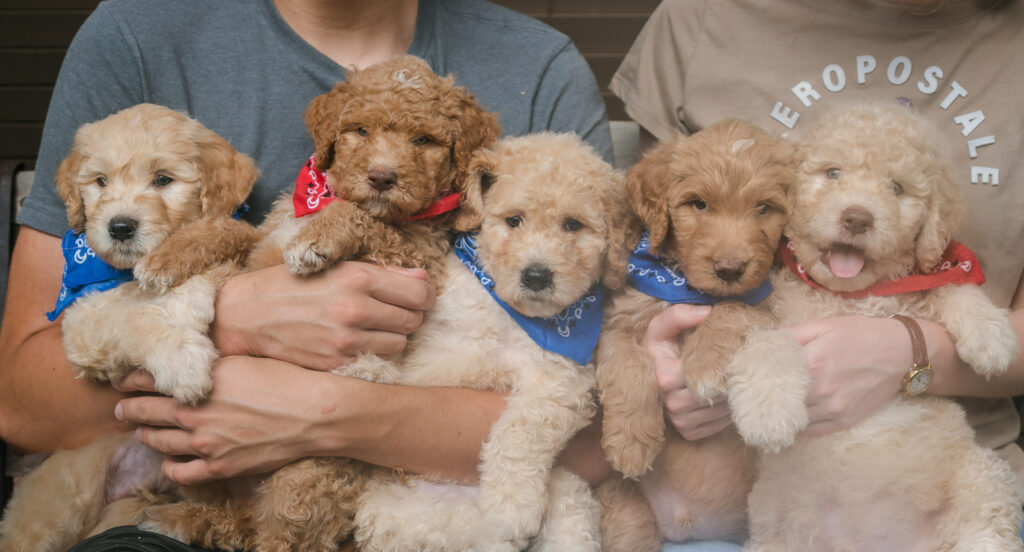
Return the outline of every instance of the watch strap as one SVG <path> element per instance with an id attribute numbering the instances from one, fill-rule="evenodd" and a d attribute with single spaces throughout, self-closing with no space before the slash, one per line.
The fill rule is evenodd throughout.
<path id="1" fill-rule="evenodd" d="M 904 324 L 910 334 L 912 350 L 913 360 L 916 367 L 924 368 L 929 365 L 929 361 L 923 332 L 918 322 L 912 318 L 902 315 L 890 315 L 890 317 L 899 321 Z"/>

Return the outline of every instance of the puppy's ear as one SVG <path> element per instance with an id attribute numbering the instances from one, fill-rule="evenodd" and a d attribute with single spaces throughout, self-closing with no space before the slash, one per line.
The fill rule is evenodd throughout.
<path id="1" fill-rule="evenodd" d="M 627 277 L 627 265 L 631 254 L 640 238 L 642 227 L 640 221 L 633 213 L 626 198 L 624 180 L 621 174 L 617 170 L 614 174 L 614 181 L 603 199 L 604 207 L 608 222 L 607 230 L 608 248 L 605 260 L 605 268 L 602 282 L 607 288 L 615 290 L 620 289 L 625 285 Z"/>
<path id="2" fill-rule="evenodd" d="M 86 220 L 83 202 L 78 188 L 77 179 L 84 158 L 74 147 L 69 155 L 59 164 L 56 175 L 56 188 L 65 205 L 69 226 L 77 233 L 84 232 Z"/>
<path id="3" fill-rule="evenodd" d="M 327 170 L 333 165 L 335 158 L 335 146 L 343 109 L 351 88 L 347 82 L 339 82 L 332 91 L 316 97 L 310 102 L 304 114 L 305 123 L 314 143 L 314 147 L 317 158 L 316 169 L 322 172 Z"/>
<path id="4" fill-rule="evenodd" d="M 475 175 L 471 176 L 470 164 L 476 151 L 490 146 L 496 141 L 500 133 L 500 128 L 496 115 L 483 109 L 471 94 L 463 87 L 452 86 L 445 94 L 442 100 L 442 111 L 446 114 L 456 127 L 452 133 L 453 141 L 451 154 L 455 172 L 454 185 L 457 190 L 463 190 L 467 184 L 463 181 L 468 178 L 478 178 Z M 454 83 L 453 77 L 449 76 L 444 79 L 449 86 Z"/>
<path id="5" fill-rule="evenodd" d="M 479 227 L 483 218 L 483 196 L 495 181 L 493 169 L 495 165 L 494 154 L 488 150 L 480 150 L 472 157 L 467 172 L 467 176 L 461 179 L 461 186 L 458 190 L 461 196 L 461 203 L 453 222 L 453 228 L 458 231 L 470 231 Z"/>
<path id="6" fill-rule="evenodd" d="M 931 271 L 938 263 L 963 218 L 965 209 L 959 187 L 947 167 L 941 164 L 933 174 L 927 176 L 932 193 L 930 197 L 922 228 L 917 237 L 916 244 L 917 267 L 923 272 Z"/>
<path id="7" fill-rule="evenodd" d="M 674 147 L 672 143 L 662 143 L 649 152 L 643 159 L 629 170 L 626 180 L 626 191 L 629 204 L 649 232 L 650 250 L 656 254 L 668 235 L 670 225 L 668 208 L 665 198 L 665 191 L 671 180 L 670 170 Z"/>
<path id="8" fill-rule="evenodd" d="M 226 140 L 216 133 L 195 122 L 196 127 L 193 131 L 193 139 L 197 146 L 199 166 L 202 180 L 200 194 L 203 216 L 214 216 L 231 215 L 247 198 L 260 174 L 255 162 L 249 157 L 235 150 Z"/>

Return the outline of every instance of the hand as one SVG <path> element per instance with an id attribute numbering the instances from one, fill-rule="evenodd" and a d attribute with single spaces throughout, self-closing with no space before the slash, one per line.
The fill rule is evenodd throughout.
<path id="1" fill-rule="evenodd" d="M 723 398 L 710 405 L 702 402 L 686 387 L 685 368 L 680 361 L 680 338 L 682 333 L 696 327 L 711 311 L 710 307 L 679 304 L 672 306 L 652 319 L 641 342 L 652 357 L 668 418 L 682 436 L 689 440 L 697 440 L 715 434 L 732 424 L 728 405 Z"/>
<path id="2" fill-rule="evenodd" d="M 210 333 L 223 355 L 245 355 L 272 358 L 308 368 L 330 370 L 349 362 L 360 352 L 372 352 L 385 357 L 397 354 L 404 349 L 407 335 L 421 324 L 424 312 L 433 305 L 436 291 L 426 281 L 426 273 L 421 269 L 403 269 L 356 262 L 344 262 L 324 272 L 306 277 L 292 276 L 283 264 L 233 277 L 224 286 L 217 298 L 215 319 Z"/>
<path id="3" fill-rule="evenodd" d="M 172 457 L 163 462 L 163 471 L 168 478 L 180 484 L 190 485 L 239 475 L 268 472 L 305 455 L 314 448 L 316 422 L 325 416 L 315 405 L 324 404 L 316 394 L 334 388 L 324 385 L 324 381 L 343 382 L 346 378 L 304 369 L 274 360 L 243 357 L 226 357 L 213 367 L 213 391 L 207 400 L 196 406 L 181 405 L 171 398 L 157 395 L 125 398 L 115 407 L 115 416 L 122 421 L 139 424 L 135 436 L 140 442 Z M 128 375 L 117 387 L 121 392 L 154 392 L 152 375 L 139 370 Z"/>
<path id="4" fill-rule="evenodd" d="M 804 433 L 808 435 L 817 436 L 852 427 L 878 410 L 900 392 L 902 378 L 913 362 L 909 335 L 900 322 L 892 319 L 861 316 L 843 316 L 816 320 L 789 327 L 788 331 L 803 345 L 804 357 L 811 376 L 811 387 L 806 400 L 810 422 Z"/>

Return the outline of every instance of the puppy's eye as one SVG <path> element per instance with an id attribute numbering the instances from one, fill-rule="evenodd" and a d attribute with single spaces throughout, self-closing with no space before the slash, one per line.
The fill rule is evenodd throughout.
<path id="1" fill-rule="evenodd" d="M 505 219 L 509 227 L 518 227 L 522 221 L 521 217 L 517 216 L 512 216 Z"/>
<path id="2" fill-rule="evenodd" d="M 173 182 L 172 178 L 166 175 L 158 174 L 153 178 L 152 184 L 157 187 L 164 187 Z"/>
<path id="3" fill-rule="evenodd" d="M 774 210 L 774 206 L 769 203 L 762 202 L 757 205 L 757 211 L 756 211 L 759 216 L 766 215 Z"/>
<path id="4" fill-rule="evenodd" d="M 105 187 L 107 185 L 107 181 L 105 176 L 100 176 L 96 179 L 96 183 L 101 187 Z"/>
<path id="5" fill-rule="evenodd" d="M 367 137 L 369 134 L 368 130 L 362 127 L 358 127 L 356 131 L 358 135 L 363 137 Z"/>
<path id="6" fill-rule="evenodd" d="M 705 211 L 708 207 L 707 203 L 701 199 L 696 199 L 689 202 L 689 203 L 695 210 L 700 211 Z"/>
<path id="7" fill-rule="evenodd" d="M 892 189 L 895 195 L 900 195 L 904 193 L 904 189 L 902 185 L 898 182 L 896 181 L 892 181 Z"/>
<path id="8" fill-rule="evenodd" d="M 564 221 L 563 227 L 566 231 L 571 232 L 575 232 L 580 230 L 583 228 L 583 224 L 579 221 L 573 218 L 569 218 Z"/>
<path id="9" fill-rule="evenodd" d="M 430 142 L 430 139 L 426 136 L 418 136 L 412 140 L 412 144 L 418 146 L 425 145 Z"/>
<path id="10" fill-rule="evenodd" d="M 835 180 L 839 180 L 841 173 L 840 169 L 836 168 L 828 168 L 825 172 L 828 179 Z"/>

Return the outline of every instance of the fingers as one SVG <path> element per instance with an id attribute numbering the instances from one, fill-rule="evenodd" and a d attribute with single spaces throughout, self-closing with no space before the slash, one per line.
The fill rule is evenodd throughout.
<path id="1" fill-rule="evenodd" d="M 644 335 L 643 342 L 645 346 L 658 346 L 668 342 L 675 342 L 681 332 L 694 328 L 711 312 L 711 306 L 679 304 L 670 307 L 652 319 Z"/>
<path id="2" fill-rule="evenodd" d="M 368 295 L 379 301 L 399 308 L 420 311 L 425 311 L 433 306 L 437 291 L 426 280 L 426 272 L 421 269 L 406 269 L 394 267 L 383 267 L 357 262 L 345 262 L 332 269 L 332 281 L 347 288 L 364 290 Z"/>
<path id="3" fill-rule="evenodd" d="M 216 474 L 210 469 L 210 465 L 205 459 L 197 458 L 188 461 L 182 462 L 167 459 L 162 464 L 162 469 L 165 476 L 169 479 L 181 485 L 190 486 L 208 482 L 230 476 L 230 474 Z"/>
<path id="4" fill-rule="evenodd" d="M 138 392 L 156 392 L 154 378 L 150 373 L 143 370 L 135 370 L 124 377 L 121 381 L 112 383 L 112 386 L 117 390 L 123 393 Z"/>
<path id="5" fill-rule="evenodd" d="M 689 440 L 697 440 L 714 434 L 725 429 L 732 423 L 730 410 L 728 404 L 723 400 L 710 405 L 700 405 L 695 397 L 687 390 L 682 390 L 672 394 L 665 399 L 667 417 L 672 424 L 683 437 Z"/>
<path id="6" fill-rule="evenodd" d="M 141 426 L 135 430 L 134 439 L 147 446 L 170 456 L 194 456 L 198 453 L 191 444 L 191 436 L 188 432 L 178 429 L 169 429 Z"/>
<path id="7" fill-rule="evenodd" d="M 123 399 L 118 402 L 115 408 L 115 417 L 119 420 L 130 423 L 152 426 L 182 428 L 186 427 L 179 419 L 181 409 L 188 408 L 180 406 L 173 398 L 158 396 L 142 396 Z"/>

